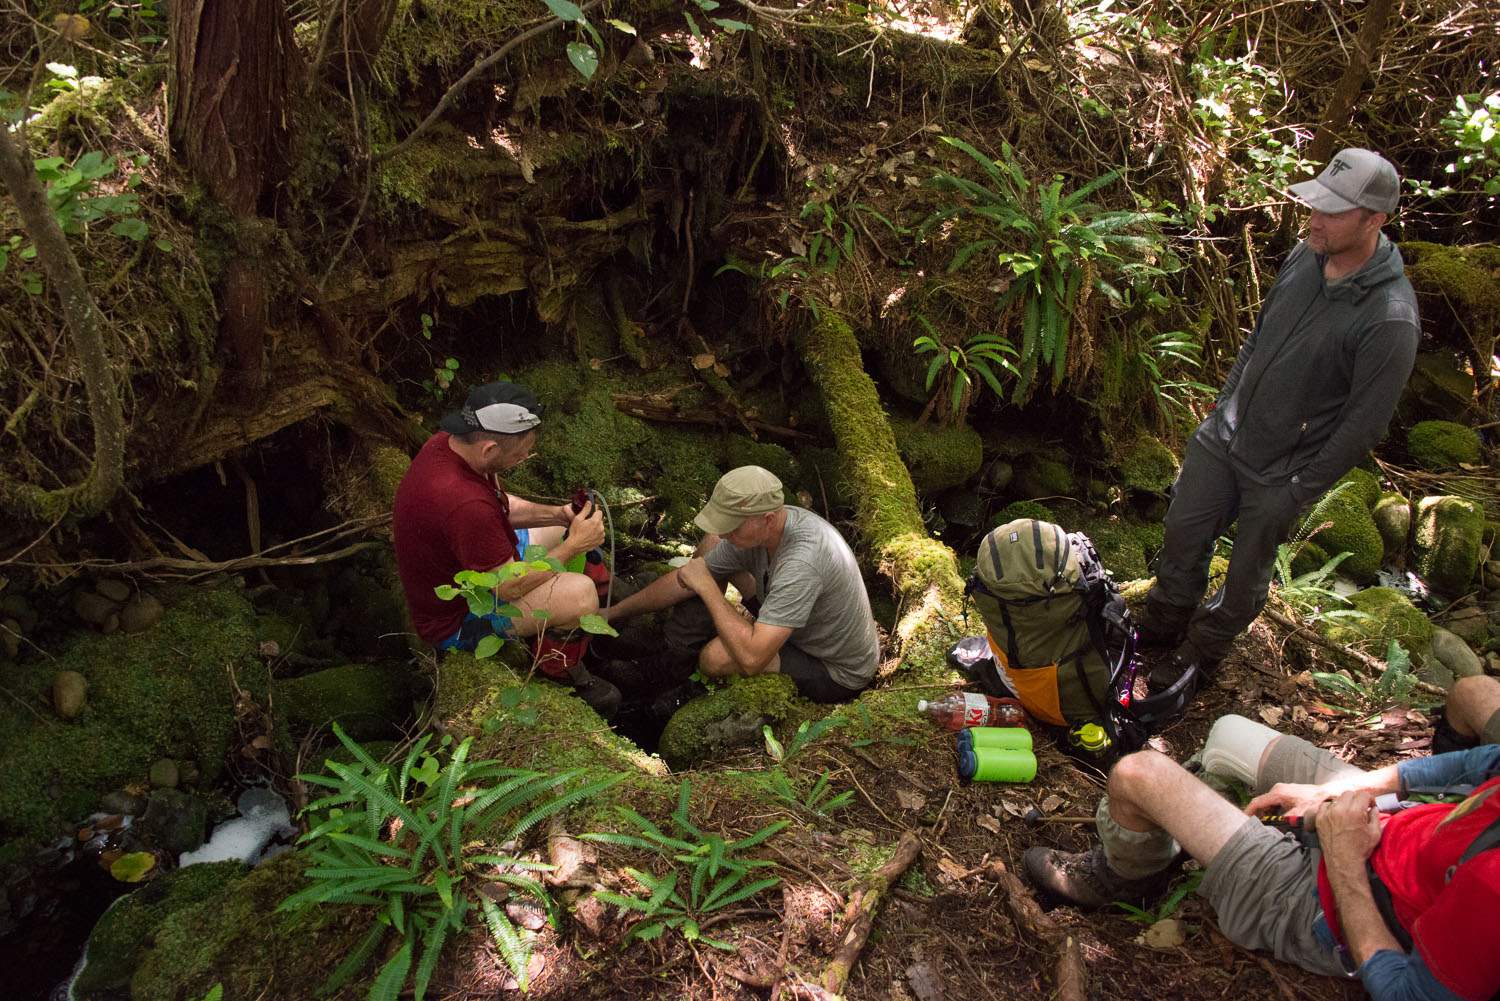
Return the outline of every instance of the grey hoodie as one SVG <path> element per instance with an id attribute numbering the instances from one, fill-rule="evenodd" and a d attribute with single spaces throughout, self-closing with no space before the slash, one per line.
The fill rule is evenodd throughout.
<path id="1" fill-rule="evenodd" d="M 1194 433 L 1202 443 L 1230 459 L 1241 473 L 1262 484 L 1286 483 L 1301 503 L 1322 493 L 1364 457 L 1383 436 L 1413 364 L 1420 331 L 1416 298 L 1398 249 L 1382 233 L 1373 256 L 1356 273 L 1331 283 L 1323 278 L 1324 259 L 1302 242 L 1291 252 L 1268 295 L 1253 330 L 1237 356 L 1213 410 Z"/>

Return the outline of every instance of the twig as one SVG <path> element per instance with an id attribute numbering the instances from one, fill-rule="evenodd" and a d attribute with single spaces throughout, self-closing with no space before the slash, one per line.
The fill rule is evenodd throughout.
<path id="1" fill-rule="evenodd" d="M 1000 863 L 992 862 L 986 868 L 986 874 L 997 882 L 1004 893 L 1006 905 L 1022 936 L 1042 940 L 1054 951 L 1054 1001 L 1084 1001 L 1087 981 L 1081 946 L 1075 937 L 1045 914 L 1029 889 Z"/>
<path id="2" fill-rule="evenodd" d="M 821 987 L 832 995 L 841 993 L 855 962 L 867 941 L 882 897 L 906 871 L 920 854 L 923 841 L 915 831 L 908 830 L 902 835 L 890 860 L 876 870 L 852 896 L 845 912 L 846 924 L 833 958 L 825 969 L 820 980 Z"/>

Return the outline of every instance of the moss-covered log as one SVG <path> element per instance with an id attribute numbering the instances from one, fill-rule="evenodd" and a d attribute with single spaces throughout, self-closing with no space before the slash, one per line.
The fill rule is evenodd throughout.
<path id="1" fill-rule="evenodd" d="M 949 626 L 962 604 L 962 587 L 953 550 L 926 534 L 911 477 L 899 456 L 895 438 L 873 382 L 864 369 L 857 341 L 848 321 L 825 306 L 816 321 L 798 335 L 803 362 L 824 398 L 830 423 L 851 482 L 858 526 L 866 550 L 877 559 L 879 568 L 893 581 L 907 609 L 895 629 L 904 656 L 930 660 L 954 635 Z"/>

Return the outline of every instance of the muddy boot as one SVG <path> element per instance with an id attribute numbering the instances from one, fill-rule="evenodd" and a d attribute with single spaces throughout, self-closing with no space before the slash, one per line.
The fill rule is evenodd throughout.
<path id="1" fill-rule="evenodd" d="M 622 701 L 621 692 L 616 686 L 605 680 L 594 676 L 582 664 L 576 664 L 567 671 L 567 680 L 573 687 L 575 694 L 598 713 L 606 721 L 611 720 L 619 711 Z"/>
<path id="2" fill-rule="evenodd" d="M 1023 857 L 1023 867 L 1030 881 L 1053 902 L 1097 910 L 1116 901 L 1140 907 L 1165 891 L 1175 870 L 1174 865 L 1140 879 L 1126 879 L 1109 868 L 1102 844 L 1077 854 L 1041 847 L 1028 848 Z"/>

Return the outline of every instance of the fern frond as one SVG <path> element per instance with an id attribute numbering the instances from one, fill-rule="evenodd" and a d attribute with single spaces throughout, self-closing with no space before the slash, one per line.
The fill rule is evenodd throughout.
<path id="1" fill-rule="evenodd" d="M 389 926 L 377 920 L 356 946 L 340 963 L 319 990 L 319 995 L 325 996 L 338 990 L 366 965 L 384 939 L 389 930 Z"/>
<path id="2" fill-rule="evenodd" d="M 371 989 L 368 1001 L 397 1001 L 400 991 L 406 980 L 411 963 L 412 944 L 408 939 L 384 966 Z"/>
<path id="3" fill-rule="evenodd" d="M 422 954 L 414 976 L 414 1001 L 423 1001 L 426 989 L 448 936 L 453 926 L 448 922 L 436 922 L 426 931 L 422 945 Z"/>
<path id="4" fill-rule="evenodd" d="M 481 895 L 480 900 L 486 924 L 506 964 L 523 992 L 529 988 L 529 964 L 531 952 L 530 943 L 524 939 L 500 908 L 487 897 Z"/>

